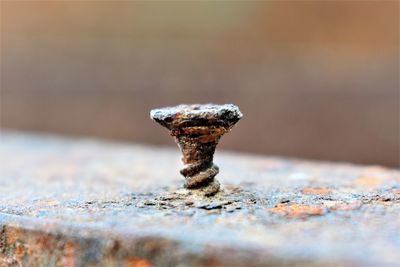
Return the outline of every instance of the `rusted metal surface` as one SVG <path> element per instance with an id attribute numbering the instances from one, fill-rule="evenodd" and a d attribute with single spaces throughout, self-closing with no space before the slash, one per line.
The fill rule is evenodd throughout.
<path id="1" fill-rule="evenodd" d="M 150 115 L 152 119 L 168 129 L 176 141 L 182 152 L 183 156 L 182 160 L 185 166 L 180 172 L 186 178 L 185 187 L 190 190 L 194 189 L 201 194 L 208 196 L 216 195 L 220 188 L 220 183 L 214 178 L 219 172 L 218 166 L 213 163 L 214 152 L 221 137 L 233 127 L 243 116 L 238 107 L 232 104 L 221 105 L 209 104 L 201 105 L 196 104 L 192 105 L 182 105 L 152 110 Z"/>
<path id="2" fill-rule="evenodd" d="M 214 160 L 221 166 L 220 180 L 223 187 L 214 197 L 203 197 L 180 189 L 181 179 L 175 172 L 180 166 L 178 151 L 174 149 L 90 140 L 74 140 L 13 134 L 2 134 L 0 149 L 0 266 L 294 266 L 396 266 L 400 260 L 400 171 L 376 166 L 362 166 L 316 162 L 219 152 Z"/>

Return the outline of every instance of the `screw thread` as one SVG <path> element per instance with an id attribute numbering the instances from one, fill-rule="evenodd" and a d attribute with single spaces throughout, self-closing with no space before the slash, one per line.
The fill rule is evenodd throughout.
<path id="1" fill-rule="evenodd" d="M 207 196 L 211 196 L 215 194 L 219 191 L 220 186 L 219 182 L 214 178 L 219 172 L 218 166 L 213 163 L 213 157 L 219 138 L 215 138 L 212 142 L 205 143 L 199 142 L 198 138 L 189 138 L 185 136 L 178 136 L 177 141 L 182 152 L 183 156 L 182 160 L 186 166 L 179 172 L 185 177 L 185 188 L 190 189 L 199 189 Z"/>
<path id="2" fill-rule="evenodd" d="M 204 192 L 207 197 L 213 195 L 219 191 L 220 186 L 219 182 L 214 177 L 219 173 L 219 169 L 217 165 L 213 164 L 204 168 L 199 169 L 196 163 L 192 164 L 188 164 L 181 170 L 181 174 L 185 176 L 186 181 L 184 187 L 190 189 L 200 189 Z M 203 162 L 199 164 L 204 166 Z"/>

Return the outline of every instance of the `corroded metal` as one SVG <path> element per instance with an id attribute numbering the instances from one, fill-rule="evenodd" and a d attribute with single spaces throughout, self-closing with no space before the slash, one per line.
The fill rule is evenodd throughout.
<path id="1" fill-rule="evenodd" d="M 182 160 L 185 166 L 180 172 L 186 178 L 185 188 L 198 190 L 206 196 L 211 196 L 216 194 L 219 190 L 220 184 L 215 178 L 219 171 L 218 166 L 213 163 L 214 152 L 221 136 L 227 132 L 242 118 L 242 114 L 237 106 L 232 104 L 220 105 L 209 104 L 203 105 L 196 104 L 194 105 L 183 105 L 152 110 L 150 114 L 151 118 L 163 126 L 170 130 L 171 135 L 174 136 L 176 141 L 182 152 L 183 156 Z"/>
<path id="2" fill-rule="evenodd" d="M 221 152 L 215 156 L 224 171 L 218 176 L 225 189 L 212 197 L 205 197 L 180 190 L 181 180 L 172 172 L 181 165 L 176 161 L 180 154 L 174 149 L 125 143 L 113 143 L 87 139 L 69 139 L 52 137 L 1 133 L 0 142 L 0 266 L 27 266 L 127 266 L 131 267 L 206 266 L 220 267 L 263 266 L 277 267 L 288 266 L 312 267 L 341 266 L 397 266 L 400 261 L 400 171 L 379 166 L 372 166 L 306 161 L 292 159 Z"/>

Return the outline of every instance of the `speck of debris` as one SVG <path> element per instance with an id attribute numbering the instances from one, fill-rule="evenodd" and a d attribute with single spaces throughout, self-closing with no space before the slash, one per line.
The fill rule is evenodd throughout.
<path id="1" fill-rule="evenodd" d="M 156 205 L 156 202 L 151 200 L 145 200 L 143 203 L 143 204 L 148 206 L 152 206 Z"/>
<path id="2" fill-rule="evenodd" d="M 203 203 L 195 207 L 202 209 L 208 210 L 217 209 L 221 209 L 222 207 L 221 203 L 217 203 L 205 204 Z"/>
<path id="3" fill-rule="evenodd" d="M 238 210 L 242 209 L 242 207 L 238 205 L 236 206 L 232 206 L 234 205 L 227 207 L 226 210 L 228 212 L 235 212 L 233 211 Z"/>
<path id="4" fill-rule="evenodd" d="M 185 205 L 188 206 L 190 206 L 194 204 L 194 202 L 189 200 L 187 201 L 185 201 Z"/>

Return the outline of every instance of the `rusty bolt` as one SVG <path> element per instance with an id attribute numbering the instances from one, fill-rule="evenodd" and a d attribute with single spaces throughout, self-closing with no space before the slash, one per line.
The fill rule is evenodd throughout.
<path id="1" fill-rule="evenodd" d="M 219 169 L 213 162 L 213 156 L 218 142 L 222 135 L 229 131 L 243 116 L 238 107 L 232 104 L 221 105 L 207 104 L 203 105 L 197 104 L 192 105 L 182 105 L 151 110 L 150 116 L 156 122 L 170 130 L 171 135 L 175 137 L 176 142 L 182 151 L 183 156 L 182 160 L 185 165 L 180 172 L 185 178 L 185 188 L 190 189 L 197 190 L 207 196 L 211 196 L 217 193 L 220 188 L 220 183 L 213 178 L 218 174 Z"/>

